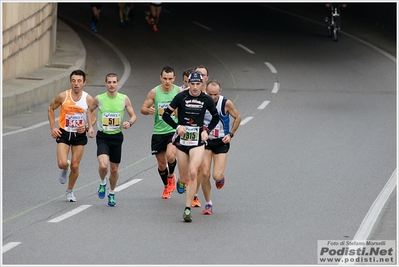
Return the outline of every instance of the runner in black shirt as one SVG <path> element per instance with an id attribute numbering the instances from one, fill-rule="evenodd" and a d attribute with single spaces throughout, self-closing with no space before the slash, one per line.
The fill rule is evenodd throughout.
<path id="1" fill-rule="evenodd" d="M 163 114 L 162 119 L 171 126 L 176 129 L 177 137 L 175 143 L 177 150 L 178 165 L 180 177 L 177 182 L 177 190 L 181 195 L 184 191 L 186 182 L 190 180 L 186 193 L 186 207 L 183 216 L 183 220 L 187 222 L 192 222 L 191 211 L 191 206 L 197 186 L 197 172 L 201 165 L 204 152 L 204 145 L 208 138 L 208 134 L 217 124 L 219 120 L 219 116 L 213 99 L 201 91 L 201 87 L 203 83 L 202 75 L 198 72 L 192 72 L 189 77 L 190 88 L 176 95 Z M 204 117 L 207 109 L 213 117 L 207 129 L 204 128 Z M 171 116 L 175 109 L 178 109 L 178 124 L 173 120 Z"/>

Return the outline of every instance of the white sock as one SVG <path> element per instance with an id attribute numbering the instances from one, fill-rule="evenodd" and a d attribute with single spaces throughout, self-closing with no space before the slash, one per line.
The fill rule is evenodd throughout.
<path id="1" fill-rule="evenodd" d="M 211 200 L 208 202 L 205 203 L 208 205 L 213 205 Z"/>
<path id="2" fill-rule="evenodd" d="M 114 194 L 114 190 L 109 190 L 109 194 Z"/>

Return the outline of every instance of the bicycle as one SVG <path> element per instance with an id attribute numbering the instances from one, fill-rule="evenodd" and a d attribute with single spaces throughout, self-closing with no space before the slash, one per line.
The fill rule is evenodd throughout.
<path id="1" fill-rule="evenodd" d="M 335 41 L 338 41 L 338 38 L 340 33 L 341 15 L 340 16 L 341 10 L 341 5 L 339 4 L 330 4 L 330 8 L 331 10 L 330 15 L 328 19 L 328 21 L 326 21 L 327 25 L 328 33 L 328 37 L 333 37 L 334 42 Z"/>

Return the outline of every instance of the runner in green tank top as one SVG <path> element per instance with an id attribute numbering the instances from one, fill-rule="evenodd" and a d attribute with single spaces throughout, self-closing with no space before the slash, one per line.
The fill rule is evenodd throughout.
<path id="1" fill-rule="evenodd" d="M 168 106 L 171 101 L 182 89 L 175 85 L 174 86 L 175 76 L 175 72 L 173 68 L 166 65 L 162 70 L 160 76 L 161 84 L 150 90 L 141 108 L 141 113 L 144 115 L 154 115 L 154 124 L 151 145 L 152 154 L 156 157 L 158 164 L 158 171 L 164 186 L 162 197 L 164 199 L 170 199 L 170 193 L 174 191 L 176 186 L 175 183 L 175 178 L 174 171 L 177 162 L 176 157 L 176 149 L 172 142 L 172 138 L 175 132 L 173 128 L 163 121 L 162 117 L 164 110 Z M 173 118 L 177 121 L 177 117 Z"/>
<path id="2" fill-rule="evenodd" d="M 99 188 L 97 192 L 100 199 L 105 198 L 106 188 L 106 176 L 108 172 L 108 162 L 110 166 L 110 173 L 109 178 L 110 188 L 108 194 L 108 206 L 116 206 L 115 195 L 114 190 L 119 177 L 118 168 L 121 161 L 123 137 L 122 129 L 129 129 L 135 123 L 137 118 L 128 96 L 118 92 L 119 83 L 117 74 L 111 73 L 105 77 L 105 85 L 107 88 L 107 92 L 96 96 L 93 101 L 93 103 L 88 110 L 87 115 L 89 125 L 88 134 L 89 139 L 94 137 L 94 130 L 91 123 L 91 115 L 97 107 L 98 109 L 97 125 L 98 131 L 96 135 L 97 150 L 97 154 L 99 165 L 99 175 L 101 180 Z M 130 117 L 128 121 L 123 121 L 125 109 Z"/>

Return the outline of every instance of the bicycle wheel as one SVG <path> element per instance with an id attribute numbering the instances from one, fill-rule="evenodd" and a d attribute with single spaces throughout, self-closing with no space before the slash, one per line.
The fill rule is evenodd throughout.
<path id="1" fill-rule="evenodd" d="M 334 26 L 333 34 L 333 38 L 336 43 L 338 40 L 339 33 L 339 29 L 335 27 Z"/>
<path id="2" fill-rule="evenodd" d="M 329 24 L 327 27 L 328 33 L 328 37 L 331 37 L 332 35 L 332 28 Z"/>
<path id="3" fill-rule="evenodd" d="M 340 17 L 337 17 L 335 20 L 333 32 L 333 38 L 335 42 L 339 40 L 338 39 L 340 32 Z"/>

